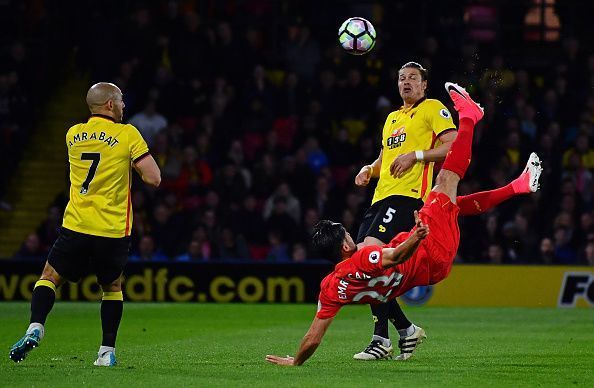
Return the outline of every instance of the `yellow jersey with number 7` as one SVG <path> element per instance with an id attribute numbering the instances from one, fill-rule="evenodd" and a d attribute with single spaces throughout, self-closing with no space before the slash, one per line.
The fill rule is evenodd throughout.
<path id="1" fill-rule="evenodd" d="M 92 115 L 87 122 L 74 125 L 68 131 L 66 137 L 70 170 L 70 194 L 63 220 L 63 227 L 84 234 L 114 238 L 120 238 L 130 235 L 133 217 L 131 199 L 132 163 L 136 162 L 149 154 L 148 146 L 137 129 L 133 125 L 117 123 L 110 117 L 101 115 Z"/>

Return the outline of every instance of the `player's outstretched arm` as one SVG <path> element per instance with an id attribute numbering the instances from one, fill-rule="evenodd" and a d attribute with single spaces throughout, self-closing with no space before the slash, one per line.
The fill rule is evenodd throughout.
<path id="1" fill-rule="evenodd" d="M 287 366 L 298 366 L 303 364 L 315 352 L 333 319 L 334 318 L 322 319 L 315 317 L 308 331 L 305 335 L 302 341 L 299 349 L 295 357 L 288 356 L 284 357 L 273 355 L 267 355 L 266 358 L 267 361 L 275 364 Z"/>
<path id="2" fill-rule="evenodd" d="M 142 180 L 146 183 L 151 185 L 155 187 L 158 187 L 161 181 L 161 175 L 160 170 L 157 164 L 152 155 L 147 155 L 135 163 L 134 164 L 135 169 L 141 176 Z"/>
<path id="3" fill-rule="evenodd" d="M 417 211 L 414 212 L 416 227 L 407 239 L 395 248 L 382 248 L 382 264 L 383 268 L 388 268 L 404 262 L 412 256 L 418 247 L 420 243 L 429 233 L 429 227 L 422 222 Z"/>

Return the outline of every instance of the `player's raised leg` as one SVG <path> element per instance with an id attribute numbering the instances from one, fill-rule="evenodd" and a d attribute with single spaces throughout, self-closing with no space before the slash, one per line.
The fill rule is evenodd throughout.
<path id="1" fill-rule="evenodd" d="M 63 284 L 64 280 L 55 270 L 50 264 L 46 262 L 44 269 L 40 278 L 36 283 L 32 294 L 30 324 L 24 336 L 11 347 L 9 357 L 15 362 L 21 362 L 32 349 L 39 346 L 45 332 L 44 326 L 48 315 L 54 305 L 55 299 L 56 288 Z"/>
<path id="2" fill-rule="evenodd" d="M 441 170 L 437 177 L 435 186 L 433 191 L 445 193 L 450 199 L 452 203 L 456 203 L 456 198 L 457 188 L 459 180 L 463 178 L 470 164 L 471 159 L 473 134 L 476 123 L 481 120 L 484 115 L 484 110 L 480 105 L 473 101 L 465 89 L 454 83 L 446 82 L 445 85 L 446 90 L 450 96 L 459 115 L 459 128 L 457 136 L 452 145 L 446 157 Z"/>
<path id="3" fill-rule="evenodd" d="M 121 290 L 121 279 L 119 277 L 111 283 L 102 285 L 103 293 L 101 308 L 102 338 L 102 343 L 98 352 L 98 357 L 94 364 L 96 366 L 113 366 L 117 365 L 115 347 L 117 333 L 123 312 L 123 294 Z"/>
<path id="4" fill-rule="evenodd" d="M 503 202 L 517 195 L 532 193 L 537 191 L 539 187 L 539 180 L 542 170 L 541 162 L 536 153 L 531 153 L 526 166 L 522 173 L 514 180 L 507 185 L 497 189 L 475 193 L 464 196 L 457 196 L 457 204 L 460 209 L 460 215 L 464 216 L 469 215 L 477 215 L 488 211 Z"/>

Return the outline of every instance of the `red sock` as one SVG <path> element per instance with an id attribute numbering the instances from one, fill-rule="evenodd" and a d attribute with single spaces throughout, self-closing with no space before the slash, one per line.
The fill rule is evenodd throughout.
<path id="1" fill-rule="evenodd" d="M 493 190 L 474 193 L 466 196 L 458 196 L 456 200 L 457 204 L 460 209 L 459 213 L 461 216 L 472 215 L 477 215 L 486 212 L 506 200 L 516 195 L 511 183 L 503 187 Z"/>
<path id="2" fill-rule="evenodd" d="M 457 135 L 444 161 L 442 168 L 456 173 L 462 180 L 470 164 L 472 149 L 472 145 L 474 126 L 474 122 L 468 118 L 461 118 Z"/>

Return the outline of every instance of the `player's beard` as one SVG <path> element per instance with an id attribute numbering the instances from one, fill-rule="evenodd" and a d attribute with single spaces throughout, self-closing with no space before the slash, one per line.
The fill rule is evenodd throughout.
<path id="1" fill-rule="evenodd" d="M 123 118 L 123 109 L 117 109 L 116 107 L 115 113 L 114 111 L 116 117 L 115 117 L 117 122 L 120 123 L 122 122 Z"/>

